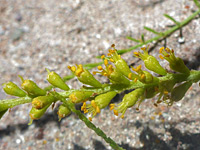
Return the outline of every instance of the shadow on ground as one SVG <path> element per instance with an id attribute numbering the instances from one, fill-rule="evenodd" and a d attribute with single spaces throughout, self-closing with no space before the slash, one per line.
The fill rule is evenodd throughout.
<path id="1" fill-rule="evenodd" d="M 181 120 L 178 122 L 173 122 L 165 123 L 171 126 L 165 130 L 170 133 L 172 137 L 172 139 L 168 142 L 167 143 L 159 137 L 159 134 L 155 133 L 150 127 L 148 122 L 146 123 L 142 123 L 137 121 L 134 125 L 138 128 L 138 124 L 139 126 L 144 128 L 139 137 L 141 142 L 142 144 L 143 142 L 143 147 L 140 148 L 130 147 L 129 143 L 121 143 L 120 146 L 127 150 L 179 150 L 185 149 L 190 150 L 195 150 L 200 149 L 200 143 L 199 141 L 200 137 L 200 133 L 188 133 L 190 132 L 181 133 L 181 131 L 176 128 L 175 129 L 175 125 L 182 123 L 190 123 L 194 122 L 194 120 L 190 120 L 184 119 L 185 120 Z M 60 127 L 60 122 L 58 122 L 58 119 L 56 114 L 52 113 L 53 114 L 46 114 L 43 118 L 38 121 L 35 121 L 34 123 L 37 129 L 38 127 L 40 132 L 42 132 L 45 128 L 45 124 L 52 122 L 57 122 L 57 126 Z M 27 131 L 29 127 L 27 124 L 16 124 L 18 125 L 9 126 L 8 125 L 6 129 L 0 130 L 0 140 L 5 136 L 11 135 L 16 133 L 14 132 L 18 129 L 23 133 Z M 106 146 L 100 141 L 93 139 L 93 146 L 95 150 L 107 150 Z M 74 150 L 86 150 L 86 149 L 75 143 L 74 144 Z M 41 136 L 39 135 L 37 139 L 43 139 L 43 138 L 42 134 Z"/>

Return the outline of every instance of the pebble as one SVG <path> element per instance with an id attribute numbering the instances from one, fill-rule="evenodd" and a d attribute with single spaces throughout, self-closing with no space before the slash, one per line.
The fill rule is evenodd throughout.
<path id="1" fill-rule="evenodd" d="M 2 26 L 0 26 L 0 35 L 4 35 L 5 32 Z"/>
<path id="2" fill-rule="evenodd" d="M 18 28 L 16 29 L 12 32 L 11 33 L 10 37 L 12 41 L 16 41 L 20 39 L 22 37 L 23 33 L 24 33 L 22 29 Z"/>
<path id="3" fill-rule="evenodd" d="M 184 37 L 180 37 L 179 36 L 178 41 L 180 44 L 184 44 L 185 42 L 185 38 Z"/>

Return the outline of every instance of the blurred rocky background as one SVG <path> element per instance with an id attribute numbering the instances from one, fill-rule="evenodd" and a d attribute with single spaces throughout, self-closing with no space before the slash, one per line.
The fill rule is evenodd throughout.
<path id="1" fill-rule="evenodd" d="M 145 35 L 145 39 L 150 39 L 156 35 L 142 29 L 144 25 L 161 32 L 166 30 L 175 24 L 162 15 L 166 13 L 174 17 L 177 21 L 182 21 L 198 9 L 195 5 L 192 0 L 104 0 L 99 0 L 95 1 L 91 0 L 43 0 L 39 1 L 35 0 L 0 0 L 0 85 L 5 82 L 12 81 L 20 85 L 20 80 L 18 75 L 22 75 L 26 79 L 31 79 L 38 83 L 39 86 L 44 87 L 48 85 L 46 78 L 47 73 L 45 68 L 56 71 L 62 76 L 70 74 L 66 66 L 70 65 L 91 63 L 101 61 L 95 57 L 106 53 L 111 44 L 115 43 L 117 49 L 124 49 L 136 45 L 133 41 L 127 40 L 125 36 L 131 36 L 135 38 L 140 38 L 141 33 Z M 183 149 L 192 150 L 196 150 L 200 149 L 200 91 L 198 86 L 194 85 L 189 91 L 184 99 L 171 107 L 167 107 L 164 103 L 155 108 L 152 100 L 144 101 L 141 106 L 139 113 L 133 107 L 127 111 L 123 120 L 114 116 L 112 112 L 107 109 L 93 119 L 93 123 L 99 127 L 109 136 L 125 149 L 130 150 L 179 150 Z M 107 150 L 112 148 L 92 131 L 90 130 L 73 114 L 59 122 L 56 114 L 56 110 L 49 109 L 47 113 L 39 120 L 28 126 L 29 118 L 30 104 L 26 104 L 14 108 L 1 119 L 0 124 L 0 149 L 9 150 L 36 150 L 41 149 L 58 150 L 62 149 L 69 150 Z M 177 31 L 167 38 L 167 46 L 175 50 L 176 55 L 184 59 L 189 68 L 199 70 L 200 60 L 200 20 L 198 15 L 195 19 L 182 29 L 183 37 L 179 37 L 181 32 Z M 132 56 L 132 51 L 121 56 L 130 64 L 134 64 L 134 62 L 143 63 Z M 158 43 L 152 43 L 151 46 L 155 46 L 151 54 L 158 58 L 158 49 L 165 44 L 163 40 Z M 75 78 L 66 83 L 75 88 L 81 87 Z M 12 98 L 3 93 L 2 86 L 0 88 L 0 99 Z M 119 95 L 114 101 L 118 103 L 123 95 Z M 166 67 L 166 61 L 161 64 Z M 106 79 L 99 78 L 104 82 Z"/>

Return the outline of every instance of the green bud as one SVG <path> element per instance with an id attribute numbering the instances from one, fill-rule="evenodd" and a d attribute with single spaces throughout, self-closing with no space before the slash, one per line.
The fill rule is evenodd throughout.
<path id="1" fill-rule="evenodd" d="M 47 79 L 49 83 L 56 87 L 66 91 L 70 89 L 66 83 L 65 85 L 65 83 L 61 77 L 56 73 L 54 71 L 50 72 L 47 68 L 46 70 L 48 71 L 48 74 Z"/>
<path id="2" fill-rule="evenodd" d="M 57 113 L 59 118 L 59 121 L 63 118 L 68 116 L 71 112 L 66 106 L 62 104 L 63 105 L 60 105 Z"/>
<path id="3" fill-rule="evenodd" d="M 185 95 L 185 94 L 192 85 L 192 82 L 185 82 L 181 84 L 182 85 L 177 86 L 174 88 L 173 89 L 171 93 L 171 99 L 172 101 L 176 101 L 176 102 L 182 99 Z"/>
<path id="4" fill-rule="evenodd" d="M 176 60 L 173 62 L 169 64 L 170 68 L 175 71 L 182 73 L 184 73 L 189 74 L 190 72 L 190 71 L 186 66 L 181 58 L 177 57 L 176 56 Z"/>
<path id="5" fill-rule="evenodd" d="M 3 84 L 4 88 L 3 88 L 6 93 L 10 95 L 21 97 L 27 96 L 26 95 L 26 93 L 22 90 L 15 84 L 12 82 L 7 82 L 9 83 L 5 83 Z"/>
<path id="6" fill-rule="evenodd" d="M 162 75 L 166 75 L 167 73 L 165 69 L 161 66 L 156 58 L 150 55 L 148 56 L 150 57 L 146 57 L 148 58 L 144 60 L 145 67 L 149 70 L 150 70 L 158 74 Z"/>
<path id="7" fill-rule="evenodd" d="M 52 96 L 39 96 L 35 98 L 34 98 L 32 102 L 32 107 L 36 108 L 37 109 L 41 109 L 55 101 L 55 98 Z"/>
<path id="8" fill-rule="evenodd" d="M 115 62 L 114 63 L 116 67 L 121 73 L 127 77 L 128 77 L 129 74 L 132 73 L 129 67 L 124 59 L 120 59 Z"/>
<path id="9" fill-rule="evenodd" d="M 138 52 L 134 52 L 134 55 L 139 58 L 143 60 L 146 68 L 149 70 L 150 70 L 158 74 L 162 75 L 166 75 L 167 73 L 165 69 L 161 66 L 156 58 L 148 54 L 148 48 L 147 48 L 144 47 L 140 49 L 143 50 L 144 53 Z"/>
<path id="10" fill-rule="evenodd" d="M 24 80 L 20 75 L 21 81 L 22 79 L 22 84 L 21 85 L 22 89 L 26 91 L 30 96 L 35 96 L 33 97 L 37 96 L 41 96 L 46 95 L 46 91 L 38 87 L 36 83 L 31 80 Z"/>
<path id="11" fill-rule="evenodd" d="M 36 120 L 41 118 L 44 114 L 48 108 L 51 104 L 46 105 L 44 108 L 40 109 L 37 109 L 33 107 L 32 108 L 29 114 L 30 118 L 32 119 L 29 124 L 29 126 L 32 122 L 32 120 Z"/>
<path id="12" fill-rule="evenodd" d="M 93 77 L 93 76 L 88 70 L 84 69 L 82 65 L 80 64 L 81 65 L 77 65 L 77 70 L 75 66 L 68 66 L 69 69 L 76 75 L 78 80 L 84 84 L 85 84 L 95 87 L 102 87 L 102 84 L 97 80 Z"/>
<path id="13" fill-rule="evenodd" d="M 125 95 L 121 103 L 120 102 L 116 108 L 115 105 L 116 104 L 111 104 L 110 106 L 110 110 L 113 110 L 114 108 L 114 113 L 117 117 L 118 115 L 118 113 L 122 113 L 121 118 L 124 118 L 124 115 L 127 109 L 135 105 L 137 101 L 138 101 L 141 97 L 143 101 L 145 89 L 143 88 L 139 88 L 137 89 L 136 89 L 133 91 Z"/>
<path id="14" fill-rule="evenodd" d="M 139 88 L 137 89 L 136 89 L 133 91 L 125 95 L 122 101 L 123 104 L 126 105 L 127 108 L 129 108 L 135 105 L 135 104 L 141 96 L 143 96 L 145 90 L 143 88 Z"/>
<path id="15" fill-rule="evenodd" d="M 100 109 L 102 109 L 109 105 L 110 101 L 116 96 L 117 92 L 113 91 L 108 92 L 103 94 L 99 94 L 101 95 L 96 96 L 94 101 Z"/>
<path id="16" fill-rule="evenodd" d="M 173 49 L 166 48 L 162 47 L 161 49 L 160 47 L 160 53 L 163 54 L 159 56 L 161 57 L 159 58 L 167 60 L 169 63 L 170 68 L 175 71 L 182 73 L 189 74 L 190 72 L 190 71 L 186 66 L 181 58 L 175 56 L 174 51 Z"/>
<path id="17" fill-rule="evenodd" d="M 101 112 L 101 109 L 105 108 L 116 95 L 117 93 L 114 91 L 110 91 L 112 92 L 106 92 L 108 93 L 101 94 L 95 97 L 95 100 L 93 100 L 92 99 L 91 104 L 86 104 L 86 102 L 83 102 L 83 104 L 81 108 L 82 111 L 84 111 L 84 113 L 88 113 L 92 115 L 93 116 L 89 119 L 91 120 L 95 115 L 96 117 L 96 114 Z"/>
<path id="18" fill-rule="evenodd" d="M 117 84 L 129 85 L 130 83 L 130 81 L 122 74 L 120 73 L 122 72 L 117 71 L 119 70 L 113 69 L 113 72 L 110 73 L 108 77 L 112 83 Z"/>
<path id="19" fill-rule="evenodd" d="M 90 97 L 91 95 L 92 97 L 93 91 L 83 91 L 79 90 L 81 91 L 75 91 L 71 93 L 69 97 L 73 103 L 79 103 L 84 101 Z"/>

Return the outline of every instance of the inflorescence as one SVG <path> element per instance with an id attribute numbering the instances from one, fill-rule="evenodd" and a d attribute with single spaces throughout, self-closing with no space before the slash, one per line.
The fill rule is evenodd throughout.
<path id="1" fill-rule="evenodd" d="M 161 47 L 159 51 L 160 55 L 159 57 L 168 61 L 171 69 L 177 73 L 171 73 L 161 66 L 158 60 L 153 56 L 148 53 L 148 47 L 142 47 L 140 52 L 133 52 L 133 56 L 140 58 L 144 63 L 146 70 L 142 70 L 142 65 L 135 67 L 129 67 L 124 59 L 118 54 L 114 44 L 113 44 L 107 56 L 103 55 L 100 57 L 103 61 L 103 65 L 96 68 L 99 69 L 92 74 L 80 64 L 75 66 L 67 66 L 77 78 L 77 79 L 85 85 L 77 90 L 68 88 L 69 87 L 59 75 L 53 71 L 46 69 L 48 73 L 47 77 L 47 81 L 56 88 L 62 89 L 64 92 L 59 93 L 54 90 L 48 92 L 40 88 L 36 83 L 31 80 L 25 80 L 20 76 L 22 83 L 20 88 L 12 82 L 4 83 L 4 91 L 8 94 L 22 98 L 15 101 L 0 101 L 0 118 L 10 108 L 11 108 L 21 103 L 26 103 L 24 99 L 29 99 L 32 103 L 32 108 L 29 114 L 31 121 L 37 119 L 41 118 L 51 104 L 55 104 L 58 100 L 64 103 L 58 108 L 58 113 L 59 120 L 67 116 L 71 113 L 71 109 L 65 104 L 68 103 L 76 104 L 78 103 L 82 103 L 81 110 L 84 114 L 88 113 L 90 122 L 98 114 L 102 111 L 101 110 L 109 105 L 114 114 L 123 118 L 127 109 L 132 107 L 137 104 L 136 110 L 138 110 L 141 103 L 145 100 L 157 96 L 157 101 L 153 103 L 156 106 L 162 102 L 166 103 L 169 106 L 183 98 L 185 94 L 192 84 L 199 81 L 200 76 L 198 71 L 190 71 L 185 65 L 182 59 L 175 56 L 173 49 Z M 124 96 L 122 101 L 118 104 L 110 103 L 113 98 L 119 93 L 120 93 L 126 90 L 133 90 Z M 110 82 L 109 84 L 103 84 L 93 77 L 97 74 L 99 74 L 108 78 Z M 156 76 L 151 73 L 152 72 L 157 74 Z"/>

